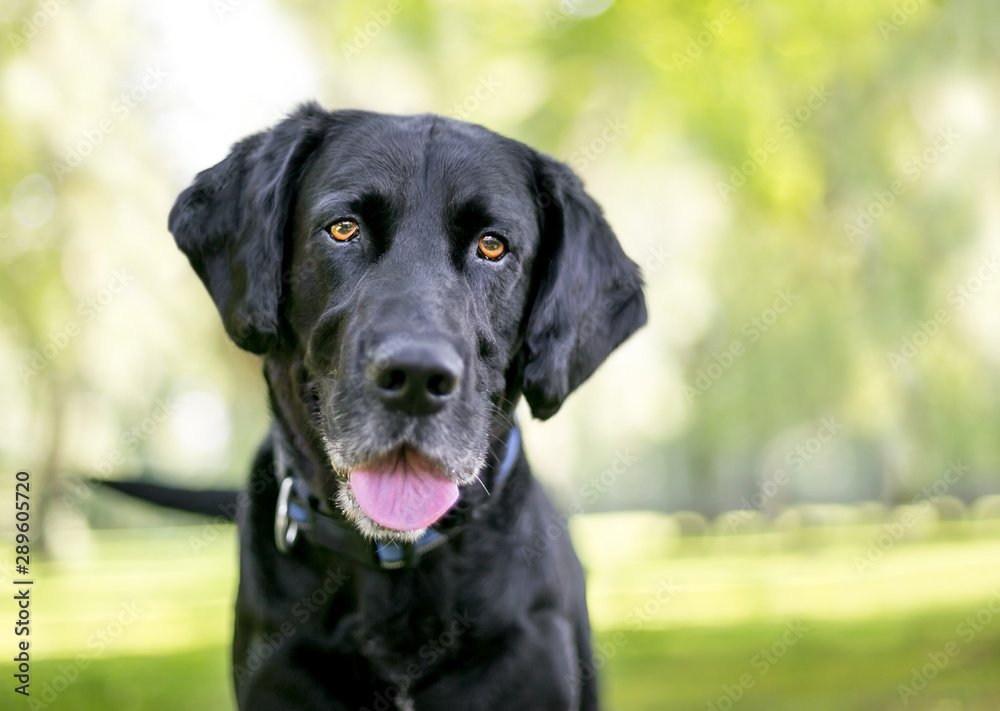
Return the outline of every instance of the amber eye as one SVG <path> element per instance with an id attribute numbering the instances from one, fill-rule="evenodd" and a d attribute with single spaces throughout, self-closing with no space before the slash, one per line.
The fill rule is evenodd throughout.
<path id="1" fill-rule="evenodd" d="M 335 240 L 343 242 L 356 237 L 359 231 L 359 226 L 354 220 L 343 220 L 331 224 L 328 228 L 329 233 Z"/>
<path id="2" fill-rule="evenodd" d="M 479 239 L 478 248 L 478 252 L 480 256 L 490 260 L 499 260 L 506 252 L 506 246 L 502 240 L 493 235 L 486 235 Z"/>

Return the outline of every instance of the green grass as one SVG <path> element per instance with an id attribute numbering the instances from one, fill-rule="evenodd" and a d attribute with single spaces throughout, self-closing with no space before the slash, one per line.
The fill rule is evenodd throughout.
<path id="1" fill-rule="evenodd" d="M 662 711 L 666 709 L 709 709 L 710 700 L 725 710 L 726 688 L 734 690 L 731 696 L 741 696 L 732 708 L 747 711 L 863 711 L 906 709 L 945 711 L 994 711 L 1000 708 L 1000 620 L 966 645 L 922 692 L 903 705 L 897 692 L 897 684 L 910 684 L 911 668 L 926 665 L 928 652 L 941 650 L 946 640 L 956 639 L 956 622 L 975 609 L 913 618 L 906 617 L 845 623 L 807 621 L 808 632 L 774 664 L 753 666 L 753 658 L 780 638 L 786 626 L 753 624 L 711 629 L 693 628 L 654 632 L 632 631 L 609 665 L 605 686 L 608 709 L 623 711 Z M 741 694 L 735 690 L 743 674 L 753 683 Z M 609 632 L 598 636 L 598 646 L 610 642 Z"/>
<path id="2" fill-rule="evenodd" d="M 1000 538 L 995 527 L 945 528 L 890 549 L 877 566 L 860 575 L 853 562 L 878 529 L 855 527 L 818 536 L 815 532 L 692 539 L 670 538 L 654 516 L 588 517 L 574 523 L 574 535 L 587 566 L 598 662 L 607 711 L 662 711 L 670 709 L 772 711 L 994 711 L 1000 708 L 1000 613 L 970 639 L 956 628 L 967 616 L 983 612 L 1000 583 Z M 232 530 L 196 527 L 138 532 L 75 533 L 54 541 L 55 557 L 36 566 L 32 608 L 32 706 L 5 689 L 0 708 L 148 711 L 231 709 L 228 660 L 236 559 Z M 902 703 L 896 689 L 950 641 L 961 650 L 918 695 Z M 802 620 L 802 635 L 783 655 L 779 646 L 765 673 L 760 650 L 773 647 L 794 620 Z M 1 649 L 14 650 L 14 637 L 4 630 Z M 13 665 L 0 661 L 0 675 L 11 681 Z M 736 691 L 742 677 L 748 688 Z"/>
<path id="3" fill-rule="evenodd" d="M 994 711 L 1000 707 L 1000 624 L 987 628 L 966 646 L 923 692 L 903 706 L 896 692 L 896 683 L 908 683 L 911 668 L 926 663 L 926 652 L 940 649 L 945 640 L 955 639 L 955 622 L 976 610 L 964 610 L 930 616 L 850 623 L 807 622 L 808 632 L 764 673 L 750 661 L 765 647 L 770 647 L 786 629 L 784 625 L 745 625 L 715 628 L 691 628 L 657 631 L 604 631 L 597 636 L 597 648 L 613 653 L 602 676 L 607 708 L 611 711 L 662 711 L 670 709 L 705 709 L 725 694 L 723 687 L 734 688 L 742 675 L 749 674 L 754 682 L 731 708 L 747 711 L 826 711 L 912 709 L 920 711 Z M 116 709 L 143 711 L 198 709 L 204 711 L 230 709 L 228 646 L 218 645 L 169 654 L 102 658 L 90 664 L 51 704 L 35 707 L 81 711 Z M 37 700 L 46 702 L 45 684 L 72 676 L 73 660 L 44 660 L 33 666 Z"/>
<path id="4" fill-rule="evenodd" d="M 161 655 L 119 656 L 95 660 L 81 670 L 74 659 L 43 660 L 33 665 L 31 705 L 23 701 L 23 708 L 83 711 L 176 711 L 183 709 L 210 711 L 234 708 L 227 682 L 229 675 L 229 648 L 222 645 Z M 8 669 L 2 671 L 5 678 L 9 678 Z M 1 708 L 13 708 L 1 703 Z"/>

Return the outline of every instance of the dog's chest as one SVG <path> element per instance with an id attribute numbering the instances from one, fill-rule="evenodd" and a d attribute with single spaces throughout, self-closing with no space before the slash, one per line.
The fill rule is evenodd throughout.
<path id="1" fill-rule="evenodd" d="M 477 608 L 476 602 L 465 595 L 456 595 L 453 588 L 428 581 L 429 576 L 413 577 L 408 581 L 405 576 L 381 578 L 365 589 L 353 632 L 360 652 L 368 661 L 373 671 L 397 689 L 396 706 L 399 710 L 412 709 L 411 692 L 422 687 L 446 671 L 472 642 L 476 632 L 476 619 L 468 611 Z M 451 594 L 442 592 L 450 589 Z"/>

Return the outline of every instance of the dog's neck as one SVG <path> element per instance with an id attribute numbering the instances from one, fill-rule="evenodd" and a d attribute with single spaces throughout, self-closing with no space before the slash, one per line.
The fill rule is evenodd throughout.
<path id="1" fill-rule="evenodd" d="M 310 385 L 301 358 L 277 357 L 267 358 L 264 363 L 264 376 L 268 387 L 270 404 L 278 432 L 285 446 L 286 461 L 288 468 L 304 479 L 314 491 L 318 491 L 318 482 L 323 478 L 335 476 L 322 443 L 322 437 L 312 422 L 312 414 L 308 408 L 311 395 L 308 391 Z"/>

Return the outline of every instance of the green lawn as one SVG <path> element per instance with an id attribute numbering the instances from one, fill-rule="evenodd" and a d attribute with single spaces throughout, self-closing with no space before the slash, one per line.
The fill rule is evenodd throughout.
<path id="1" fill-rule="evenodd" d="M 606 686 L 608 708 L 632 711 L 661 711 L 665 709 L 727 709 L 726 698 L 741 697 L 731 707 L 748 711 L 826 711 L 908 709 L 943 711 L 995 711 L 1000 708 L 1000 623 L 972 641 L 915 697 L 902 704 L 895 685 L 909 683 L 912 667 L 925 665 L 927 651 L 939 650 L 954 635 L 955 620 L 976 610 L 943 614 L 846 623 L 808 621 L 805 635 L 771 666 L 763 656 L 756 667 L 750 661 L 779 639 L 786 626 L 755 624 L 713 629 L 678 629 L 667 631 L 634 633 L 610 666 Z M 741 695 L 737 690 L 741 675 L 749 675 L 752 684 Z"/>
<path id="2" fill-rule="evenodd" d="M 589 570 L 597 653 L 607 708 L 611 711 L 696 710 L 857 710 L 983 711 L 1000 709 L 1000 603 L 989 604 L 1000 587 L 1000 539 L 994 527 L 946 525 L 888 551 L 877 567 L 859 575 L 855 558 L 877 530 L 861 527 L 827 533 L 821 541 L 811 533 L 670 540 L 656 516 L 587 517 L 574 523 L 574 534 Z M 231 531 L 195 527 L 166 530 L 76 534 L 55 542 L 56 558 L 38 567 L 33 602 L 31 707 L 6 690 L 0 708 L 161 710 L 230 708 L 228 642 L 235 574 L 235 545 Z M 929 654 L 948 661 L 918 693 L 902 702 L 897 685 L 911 684 L 912 670 L 929 664 Z M 979 615 L 978 630 L 960 626 L 969 615 Z M 0 671 L 9 681 L 14 670 L 8 662 Z M 14 638 L 6 632 L 5 648 L 13 650 Z M 950 642 L 953 656 L 941 655 Z"/>
<path id="3" fill-rule="evenodd" d="M 221 645 L 159 655 L 118 656 L 98 659 L 82 670 L 77 670 L 75 659 L 44 660 L 33 665 L 31 705 L 22 701 L 24 709 L 63 709 L 75 711 L 210 711 L 233 708 L 228 687 L 228 648 Z M 10 678 L 5 668 L 3 677 Z"/>
<path id="4" fill-rule="evenodd" d="M 604 686 L 608 710 L 657 711 L 668 709 L 709 709 L 707 702 L 725 696 L 724 687 L 735 689 L 742 674 L 750 674 L 754 683 L 731 708 L 758 711 L 827 711 L 901 709 L 948 711 L 994 711 L 1000 708 L 1000 624 L 976 638 L 916 697 L 903 706 L 893 684 L 908 682 L 911 668 L 927 662 L 926 654 L 954 635 L 955 618 L 974 613 L 974 609 L 951 614 L 855 623 L 809 622 L 807 634 L 770 668 L 751 665 L 752 658 L 779 638 L 785 626 L 747 625 L 714 629 L 695 628 L 650 632 L 630 632 L 607 666 Z M 145 711 L 230 708 L 226 645 L 217 645 L 161 655 L 122 656 L 100 659 L 85 669 L 53 703 L 36 707 L 82 711 L 118 709 Z M 44 660 L 33 667 L 35 685 L 66 678 L 73 667 L 71 660 Z M 613 645 L 614 631 L 604 631 L 597 637 L 598 646 Z M 42 703 L 50 698 L 40 686 L 35 695 Z"/>

